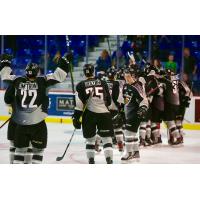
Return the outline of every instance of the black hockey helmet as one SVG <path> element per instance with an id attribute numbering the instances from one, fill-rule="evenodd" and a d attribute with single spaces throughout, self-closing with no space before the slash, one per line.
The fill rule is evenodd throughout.
<path id="1" fill-rule="evenodd" d="M 91 64 L 85 64 L 83 68 L 84 75 L 87 77 L 93 76 L 94 74 L 94 66 Z"/>
<path id="2" fill-rule="evenodd" d="M 175 75 L 174 71 L 170 69 L 166 69 L 165 72 L 166 72 L 166 76 L 171 76 Z"/>
<path id="3" fill-rule="evenodd" d="M 125 67 L 121 67 L 121 69 L 120 67 L 116 73 L 117 75 L 117 79 L 122 80 L 124 80 L 124 71 Z"/>
<path id="4" fill-rule="evenodd" d="M 39 72 L 39 67 L 36 63 L 32 63 L 32 62 L 28 64 L 25 69 L 26 75 L 28 78 L 34 78 L 38 76 Z"/>
<path id="5" fill-rule="evenodd" d="M 157 74 L 159 74 L 160 70 L 156 67 L 152 65 L 146 65 L 146 68 L 145 66 L 144 71 L 145 75 L 147 75 L 151 72 L 153 71 Z"/>
<path id="6" fill-rule="evenodd" d="M 131 65 L 123 71 L 125 72 L 123 73 L 131 73 L 129 74 L 136 76 L 134 77 L 138 77 L 140 73 L 140 70 L 138 66 L 139 65 L 133 64 Z"/>
<path id="7" fill-rule="evenodd" d="M 116 74 L 116 71 L 114 67 L 112 67 L 108 69 L 107 72 L 107 77 L 110 79 L 114 79 Z"/>

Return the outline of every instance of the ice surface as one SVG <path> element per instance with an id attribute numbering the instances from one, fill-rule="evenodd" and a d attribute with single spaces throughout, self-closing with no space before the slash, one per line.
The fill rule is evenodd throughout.
<path id="1" fill-rule="evenodd" d="M 174 163 L 172 164 L 181 163 L 186 163 L 191 164 L 196 163 L 200 163 L 200 131 L 185 130 L 185 142 L 183 146 L 179 147 L 172 147 L 167 144 L 166 129 L 163 128 L 162 131 L 163 144 L 158 146 L 142 148 L 140 152 L 141 157 L 139 162 L 131 162 L 135 164 L 142 163 L 156 164 L 163 163 Z M 70 138 L 73 131 L 73 126 L 68 124 L 60 124 L 48 123 L 48 145 L 45 151 L 43 163 L 60 164 L 58 163 L 67 164 L 86 164 L 87 162 L 85 151 L 85 141 L 82 135 L 82 131 L 77 130 L 75 134 L 71 144 L 63 160 L 58 162 L 56 161 L 56 157 L 62 155 Z M 0 164 L 5 164 L 9 163 L 9 150 L 9 143 L 7 139 L 6 140 L 7 125 L 0 130 Z M 105 161 L 103 151 L 101 153 L 97 153 L 95 159 L 97 164 L 105 164 Z M 117 149 L 114 149 L 114 164 L 122 163 L 120 159 L 122 155 L 118 151 Z"/>

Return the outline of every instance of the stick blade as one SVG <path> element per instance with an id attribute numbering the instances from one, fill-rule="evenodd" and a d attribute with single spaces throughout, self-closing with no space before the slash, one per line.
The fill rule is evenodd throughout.
<path id="1" fill-rule="evenodd" d="M 56 161 L 60 161 L 64 158 L 62 157 L 58 157 L 57 156 Z"/>

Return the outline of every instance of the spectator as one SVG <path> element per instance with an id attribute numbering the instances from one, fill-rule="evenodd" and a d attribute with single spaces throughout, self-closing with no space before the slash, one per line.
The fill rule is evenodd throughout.
<path id="1" fill-rule="evenodd" d="M 120 48 L 119 50 L 115 51 L 112 56 L 112 65 L 115 66 L 116 66 L 119 67 L 119 68 L 123 67 L 126 63 L 126 61 L 125 56 L 124 56 L 122 51 L 121 50 Z M 118 65 L 118 66 L 117 65 L 117 57 L 119 62 Z"/>
<path id="2" fill-rule="evenodd" d="M 190 85 L 193 80 L 195 75 L 196 75 L 197 67 L 195 58 L 190 55 L 190 49 L 188 48 L 184 48 L 184 73 L 188 75 L 189 81 L 190 83 Z"/>
<path id="3" fill-rule="evenodd" d="M 60 51 L 57 51 L 55 55 L 54 54 L 53 63 L 56 64 L 57 64 L 59 60 L 60 57 L 61 59 L 61 55 Z"/>
<path id="4" fill-rule="evenodd" d="M 157 68 L 159 69 L 163 68 L 162 67 L 161 63 L 159 59 L 153 59 L 151 63 L 151 65 L 152 65 Z"/>
<path id="5" fill-rule="evenodd" d="M 174 56 L 171 52 L 171 54 L 169 54 L 168 58 L 168 62 L 166 62 L 165 67 L 165 69 L 169 69 L 175 73 L 177 72 L 177 64 L 178 63 L 174 62 Z"/>
<path id="6" fill-rule="evenodd" d="M 111 59 L 107 50 L 103 50 L 100 56 L 96 62 L 97 65 L 96 70 L 97 72 L 104 71 L 102 72 L 106 72 L 109 67 L 111 67 Z"/>

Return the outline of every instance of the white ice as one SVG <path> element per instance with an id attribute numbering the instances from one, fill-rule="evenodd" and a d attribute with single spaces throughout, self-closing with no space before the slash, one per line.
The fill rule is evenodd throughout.
<path id="1" fill-rule="evenodd" d="M 143 163 L 155 164 L 170 163 L 176 164 L 180 163 L 191 164 L 196 163 L 200 163 L 200 131 L 185 130 L 185 142 L 183 146 L 179 147 L 172 147 L 167 144 L 166 129 L 162 128 L 162 132 L 163 144 L 158 146 L 142 148 L 140 151 L 140 155 L 141 157 L 139 162 L 133 162 L 134 164 Z M 50 164 L 60 164 L 58 163 L 67 164 L 86 164 L 87 162 L 85 151 L 85 141 L 80 130 L 76 131 L 74 137 L 68 150 L 63 160 L 58 162 L 56 161 L 56 157 L 61 156 L 63 153 L 70 138 L 73 131 L 73 126 L 68 124 L 60 124 L 48 123 L 48 145 L 45 151 L 43 163 Z M 7 139 L 6 140 L 7 125 L 0 130 L 0 164 L 9 164 L 9 143 Z M 103 151 L 96 154 L 95 159 L 97 164 L 105 164 L 105 160 L 104 158 Z M 118 164 L 121 163 L 120 159 L 122 155 L 118 151 L 117 149 L 114 149 L 114 164 Z"/>

